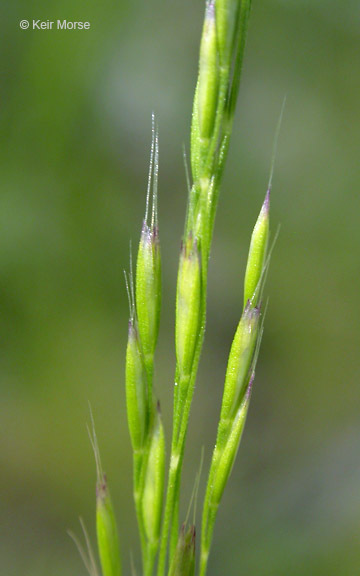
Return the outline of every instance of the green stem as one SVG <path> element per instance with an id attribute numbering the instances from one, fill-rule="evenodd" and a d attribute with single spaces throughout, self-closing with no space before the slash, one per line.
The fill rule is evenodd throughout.
<path id="1" fill-rule="evenodd" d="M 179 516 L 180 494 L 180 483 L 177 481 L 175 491 L 175 501 L 172 518 L 171 537 L 170 541 L 169 560 L 169 566 L 171 566 L 173 560 L 177 545 L 179 536 Z"/>
<path id="2" fill-rule="evenodd" d="M 188 424 L 192 401 L 196 377 L 197 365 L 193 371 L 193 376 L 190 380 L 183 410 L 177 444 L 175 453 L 179 455 L 176 474 L 175 477 L 174 500 L 173 510 L 171 522 L 170 537 L 170 566 L 175 550 L 178 536 L 179 526 L 179 502 L 182 468 L 186 439 Z"/>

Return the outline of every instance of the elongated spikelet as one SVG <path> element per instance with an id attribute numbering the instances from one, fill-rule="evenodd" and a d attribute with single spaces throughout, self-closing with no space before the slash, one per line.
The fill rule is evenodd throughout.
<path id="1" fill-rule="evenodd" d="M 103 471 L 93 416 L 90 407 L 90 412 L 92 425 L 91 430 L 88 430 L 90 439 L 93 449 L 95 458 L 97 478 L 96 489 L 96 523 L 98 548 L 103 576 L 121 576 L 122 572 L 120 550 L 115 516 L 107 482 L 106 476 Z"/>
<path id="2" fill-rule="evenodd" d="M 250 373 L 259 333 L 260 310 L 257 308 L 252 309 L 248 303 L 238 325 L 231 348 L 226 373 L 223 400 L 220 421 L 231 419 L 237 411 L 246 391 L 247 386 L 249 382 Z"/>
<path id="3" fill-rule="evenodd" d="M 258 218 L 252 234 L 247 263 L 244 284 L 244 309 L 249 300 L 252 307 L 256 307 L 258 302 L 261 291 L 261 281 L 264 277 L 263 273 L 266 260 L 269 232 L 270 189 L 268 190 Z"/>
<path id="4" fill-rule="evenodd" d="M 157 544 L 160 534 L 161 519 L 163 500 L 165 465 L 165 439 L 159 404 L 158 404 L 151 433 L 150 445 L 147 462 L 143 494 L 142 497 L 142 505 L 145 529 L 148 540 L 153 544 Z"/>
<path id="5" fill-rule="evenodd" d="M 155 119 L 153 114 L 152 123 L 152 141 L 149 170 L 146 204 L 146 210 L 139 245 L 136 270 L 136 307 L 140 340 L 146 369 L 152 381 L 154 354 L 158 338 L 161 302 L 161 260 L 157 206 L 158 173 L 159 157 L 158 132 L 155 126 Z M 150 194 L 152 203 L 151 214 L 149 214 L 150 208 Z"/>
<path id="6" fill-rule="evenodd" d="M 105 474 L 97 484 L 96 517 L 96 522 L 98 546 L 103 576 L 121 576 L 122 572 L 121 568 L 119 544 L 115 517 Z"/>
<path id="7" fill-rule="evenodd" d="M 139 338 L 135 319 L 131 318 L 129 322 L 128 341 L 126 355 L 126 398 L 128 423 L 130 435 L 134 451 L 140 450 L 144 444 L 148 428 L 148 405 L 147 376 L 139 344 Z"/>
<path id="8" fill-rule="evenodd" d="M 247 393 L 234 418 L 226 439 L 226 440 L 216 467 L 212 488 L 211 497 L 211 507 L 217 508 L 221 500 L 222 495 L 232 470 L 233 465 L 237 454 L 249 407 L 250 393 Z M 251 390 L 252 379 L 248 385 L 248 390 Z"/>
<path id="9" fill-rule="evenodd" d="M 229 62 L 232 49 L 234 44 L 235 28 L 238 12 L 242 3 L 242 0 L 216 0 L 215 7 L 216 5 L 216 27 L 218 47 L 220 59 L 222 65 Z"/>
<path id="10" fill-rule="evenodd" d="M 211 0 L 207 3 L 200 49 L 198 91 L 197 98 L 194 105 L 198 107 L 199 131 L 200 138 L 207 141 L 212 136 L 216 113 L 217 105 L 219 81 L 218 57 L 215 18 L 215 8 L 213 0 Z"/>
<path id="11" fill-rule="evenodd" d="M 191 373 L 192 365 L 198 336 L 200 328 L 201 277 L 200 255 L 198 249 L 196 240 L 190 234 L 183 245 L 181 250 L 177 286 L 176 313 L 176 355 L 180 376 L 186 376 Z"/>
<path id="12" fill-rule="evenodd" d="M 175 553 L 169 572 L 169 576 L 194 576 L 195 572 L 195 543 L 196 533 L 194 525 L 190 525 L 187 530 L 184 523 L 181 528 Z"/>
<path id="13" fill-rule="evenodd" d="M 151 361 L 153 357 L 157 343 L 159 328 L 161 300 L 161 260 L 159 236 L 157 226 L 148 226 L 144 220 L 138 252 L 136 272 L 136 304 L 139 332 L 145 364 L 148 365 Z"/>

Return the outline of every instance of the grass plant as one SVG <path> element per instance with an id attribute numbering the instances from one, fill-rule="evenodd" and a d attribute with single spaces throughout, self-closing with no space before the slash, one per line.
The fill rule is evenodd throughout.
<path id="1" fill-rule="evenodd" d="M 218 197 L 227 156 L 238 94 L 251 4 L 251 0 L 207 0 L 200 46 L 199 68 L 193 106 L 190 145 L 191 180 L 183 235 L 180 252 L 176 293 L 175 347 L 176 355 L 172 429 L 167 480 L 165 493 L 165 435 L 162 422 L 159 399 L 154 397 L 153 388 L 155 354 L 159 330 L 161 299 L 161 262 L 159 230 L 157 212 L 159 149 L 158 131 L 154 118 L 145 214 L 138 250 L 135 271 L 130 257 L 130 272 L 125 275 L 130 311 L 126 357 L 126 396 L 128 423 L 133 453 L 133 489 L 142 555 L 142 575 L 147 576 L 193 576 L 196 571 L 201 576 L 206 574 L 217 512 L 235 460 L 248 412 L 263 328 L 262 297 L 268 262 L 270 184 L 252 235 L 245 275 L 242 312 L 230 350 L 216 441 L 211 462 L 203 504 L 198 559 L 195 550 L 196 534 L 195 523 L 180 522 L 180 498 L 182 469 L 191 407 L 205 332 L 208 268 Z M 120 576 L 122 572 L 115 518 L 106 478 L 102 471 L 95 432 L 92 437 L 98 472 L 97 493 L 97 529 L 99 557 L 103 576 Z M 89 553 L 88 567 L 94 565 L 93 554 Z"/>

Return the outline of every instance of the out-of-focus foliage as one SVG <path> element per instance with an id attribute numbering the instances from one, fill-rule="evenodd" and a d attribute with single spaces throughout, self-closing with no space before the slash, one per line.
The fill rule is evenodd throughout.
<path id="1" fill-rule="evenodd" d="M 156 391 L 162 402 L 165 430 L 169 434 L 174 359 L 174 327 L 176 271 L 187 194 L 181 146 L 188 143 L 203 9 L 203 2 L 65 1 L 51 4 L 42 0 L 35 4 L 16 1 L 4 7 L 1 23 L 0 193 L 0 427 L 0 459 L 1 569 L 4 576 L 86 574 L 66 529 L 77 530 L 77 515 L 82 515 L 95 542 L 95 467 L 85 424 L 89 421 L 88 401 L 92 404 L 104 467 L 109 479 L 121 537 L 124 563 L 128 568 L 130 547 L 137 554 L 135 517 L 131 500 L 131 454 L 125 414 L 124 368 L 128 310 L 122 270 L 128 266 L 129 238 L 137 242 L 142 222 L 151 131 L 151 112 L 155 109 L 160 131 L 159 217 L 163 263 L 163 306 L 157 358 Z M 192 488 L 203 444 L 207 467 L 215 437 L 228 351 L 242 307 L 242 282 L 249 239 L 266 190 L 274 131 L 285 92 L 287 99 L 273 184 L 271 222 L 274 233 L 278 222 L 283 226 L 272 259 L 267 288 L 270 299 L 262 348 L 248 421 L 238 459 L 220 509 L 209 575 L 226 574 L 356 575 L 360 562 L 359 351 L 360 194 L 359 150 L 360 146 L 360 13 L 357 1 L 254 1 L 238 108 L 216 223 L 209 282 L 208 326 L 189 430 L 192 439 L 186 453 L 184 514 Z M 89 31 L 21 30 L 18 23 L 24 19 L 89 20 Z"/>

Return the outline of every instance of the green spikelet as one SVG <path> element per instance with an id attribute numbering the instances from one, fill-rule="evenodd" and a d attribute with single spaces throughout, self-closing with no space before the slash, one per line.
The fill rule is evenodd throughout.
<path id="1" fill-rule="evenodd" d="M 258 218 L 252 234 L 244 282 L 244 309 L 249 301 L 252 307 L 256 307 L 258 302 L 261 291 L 261 281 L 264 276 L 263 273 L 266 260 L 269 232 L 270 191 L 268 190 Z"/>
<path id="2" fill-rule="evenodd" d="M 245 424 L 248 411 L 251 392 L 253 381 L 253 375 L 248 385 L 246 394 L 232 421 L 231 427 L 228 431 L 224 445 L 219 452 L 219 458 L 216 465 L 214 477 L 212 485 L 211 500 L 210 507 L 217 509 L 220 503 L 225 487 L 230 476 L 237 453 Z"/>
<path id="3" fill-rule="evenodd" d="M 136 273 L 136 301 L 140 339 L 141 340 L 145 363 L 148 368 L 153 358 L 158 338 L 161 302 L 161 259 L 159 238 L 157 226 L 149 227 L 144 220 L 139 247 L 138 253 Z"/>
<path id="4" fill-rule="evenodd" d="M 116 522 L 112 503 L 106 477 L 103 471 L 92 412 L 90 407 L 92 429 L 89 433 L 90 439 L 94 452 L 97 473 L 96 494 L 96 525 L 98 549 L 103 576 L 121 576 L 122 572 L 120 550 Z"/>
<path id="5" fill-rule="evenodd" d="M 224 392 L 216 442 L 211 463 L 204 503 L 202 523 L 201 544 L 200 576 L 205 576 L 212 537 L 218 507 L 233 466 L 239 446 L 247 415 L 252 387 L 255 375 L 255 370 L 262 332 L 262 326 L 260 326 L 260 308 L 252 308 L 249 300 L 238 325 L 229 356 L 225 381 Z"/>
<path id="6" fill-rule="evenodd" d="M 237 19 L 237 15 L 241 4 L 241 0 L 216 0 L 215 7 L 216 5 L 216 28 L 219 52 L 221 64 L 228 63 L 230 54 L 233 48 L 235 31 L 235 27 Z"/>
<path id="7" fill-rule="evenodd" d="M 139 340 L 136 322 L 134 318 L 129 319 L 128 340 L 126 355 L 126 398 L 128 423 L 130 435 L 134 451 L 138 451 L 143 447 L 148 429 L 148 417 L 149 419 L 148 406 L 147 377 L 139 344 Z"/>
<path id="8" fill-rule="evenodd" d="M 116 523 L 115 517 L 105 475 L 104 474 L 99 483 L 98 481 L 97 488 L 96 523 L 98 547 L 103 576 L 121 576 L 122 572 L 121 568 L 119 547 Z"/>
<path id="9" fill-rule="evenodd" d="M 200 256 L 196 241 L 190 233 L 182 247 L 179 266 L 177 288 L 176 311 L 176 355 L 180 376 L 188 376 L 191 372 L 192 365 L 198 336 L 200 328 L 201 275 Z"/>
<path id="10" fill-rule="evenodd" d="M 195 526 L 191 525 L 187 530 L 184 523 L 181 528 L 175 553 L 169 572 L 169 576 L 194 576 L 195 572 L 195 539 L 196 535 Z"/>
<path id="11" fill-rule="evenodd" d="M 147 462 L 143 494 L 142 497 L 142 506 L 146 536 L 152 546 L 157 546 L 160 534 L 161 517 L 162 511 L 164 486 L 165 464 L 165 443 L 164 432 L 161 417 L 159 404 L 158 404 L 151 433 L 150 445 Z"/>
<path id="12" fill-rule="evenodd" d="M 244 396 L 248 384 L 259 333 L 260 311 L 258 308 L 252 309 L 248 303 L 241 318 L 233 340 L 227 366 L 222 407 L 220 421 L 227 421 L 233 417 L 237 410 Z"/>
<path id="13" fill-rule="evenodd" d="M 161 259 L 159 235 L 157 207 L 158 163 L 158 135 L 154 123 L 153 116 L 153 135 L 150 162 L 145 219 L 144 218 L 138 252 L 136 271 L 136 306 L 141 346 L 147 371 L 151 380 L 154 354 L 158 338 L 161 302 Z M 148 223 L 150 194 L 152 184 L 152 210 L 150 223 Z"/>
<path id="14" fill-rule="evenodd" d="M 202 140 L 208 141 L 212 135 L 215 122 L 218 94 L 219 80 L 218 59 L 214 3 L 212 0 L 207 3 L 200 49 L 199 69 L 198 92 L 194 105 L 198 107 L 199 134 Z"/>

